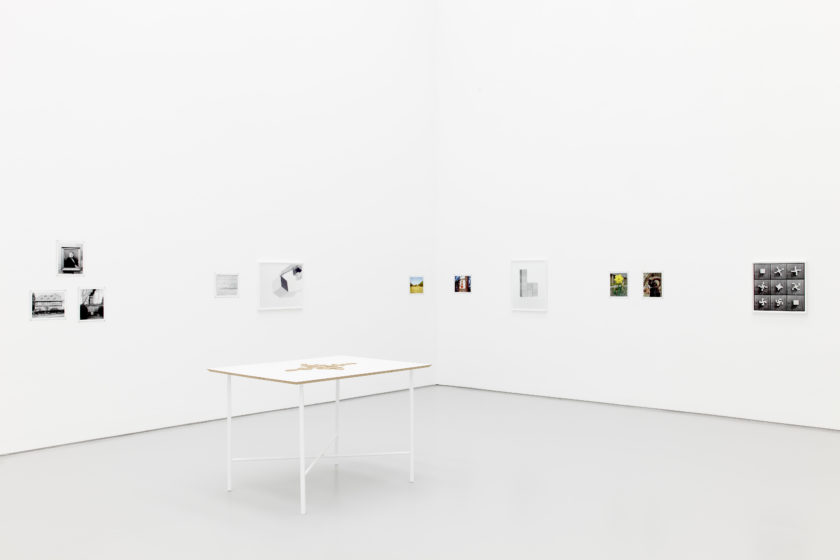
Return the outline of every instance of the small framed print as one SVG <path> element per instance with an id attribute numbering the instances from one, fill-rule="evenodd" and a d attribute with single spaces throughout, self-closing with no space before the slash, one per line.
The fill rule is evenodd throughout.
<path id="1" fill-rule="evenodd" d="M 239 295 L 239 274 L 217 274 L 215 276 L 215 298 L 237 298 Z"/>
<path id="2" fill-rule="evenodd" d="M 647 272 L 643 274 L 643 297 L 656 298 L 661 298 L 663 291 L 662 272 Z"/>
<path id="3" fill-rule="evenodd" d="M 417 276 L 409 276 L 409 282 L 410 294 L 424 294 L 424 276 Z"/>
<path id="4" fill-rule="evenodd" d="M 42 290 L 30 292 L 31 300 L 31 319 L 39 320 L 48 319 L 63 319 L 66 315 L 66 311 L 65 290 Z"/>
<path id="5" fill-rule="evenodd" d="M 303 305 L 304 279 L 304 264 L 299 261 L 260 261 L 259 266 L 259 297 L 258 310 L 269 310 L 302 309 Z"/>
<path id="6" fill-rule="evenodd" d="M 524 311 L 547 311 L 547 262 L 543 260 L 516 260 L 511 262 L 511 297 L 513 310 Z"/>
<path id="7" fill-rule="evenodd" d="M 471 293 L 471 275 L 454 275 L 454 292 L 459 293 Z"/>
<path id="8" fill-rule="evenodd" d="M 79 288 L 79 321 L 88 322 L 103 321 L 105 318 L 105 288 Z"/>
<path id="9" fill-rule="evenodd" d="M 57 242 L 57 247 L 57 271 L 59 275 L 80 275 L 84 273 L 84 245 L 80 243 Z"/>

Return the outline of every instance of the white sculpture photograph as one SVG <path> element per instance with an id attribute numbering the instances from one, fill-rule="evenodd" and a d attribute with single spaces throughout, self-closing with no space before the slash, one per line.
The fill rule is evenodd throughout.
<path id="1" fill-rule="evenodd" d="M 513 310 L 526 311 L 547 311 L 547 260 L 516 260 L 511 262 L 511 298 Z"/>
<path id="2" fill-rule="evenodd" d="M 304 265 L 299 262 L 272 262 L 264 261 L 259 263 L 259 310 L 269 310 L 298 309 L 302 308 L 304 283 L 303 271 Z"/>

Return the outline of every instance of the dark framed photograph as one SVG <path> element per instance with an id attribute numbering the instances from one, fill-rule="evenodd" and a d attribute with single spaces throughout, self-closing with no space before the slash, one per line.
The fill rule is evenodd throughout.
<path id="1" fill-rule="evenodd" d="M 84 245 L 81 243 L 66 243 L 58 242 L 58 275 L 71 274 L 80 275 L 84 273 Z"/>
<path id="2" fill-rule="evenodd" d="M 84 288 L 79 289 L 79 321 L 96 321 L 105 319 L 105 288 L 94 288 L 90 289 Z"/>

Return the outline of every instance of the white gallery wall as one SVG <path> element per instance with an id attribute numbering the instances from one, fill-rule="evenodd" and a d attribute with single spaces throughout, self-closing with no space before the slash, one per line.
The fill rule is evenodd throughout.
<path id="1" fill-rule="evenodd" d="M 840 377 L 836 357 L 840 303 L 837 293 L 840 263 L 835 225 L 840 204 L 840 64 L 840 6 L 835 2 L 728 1 L 672 2 L 661 0 L 581 2 L 454 0 L 440 3 L 438 46 L 438 272 L 473 275 L 473 294 L 438 294 L 438 383 L 827 427 L 840 429 Z M 752 262 L 807 261 L 807 314 L 757 314 L 752 311 Z M 549 311 L 542 314 L 510 311 L 510 259 L 545 258 L 549 260 Z M 641 273 L 663 272 L 663 299 L 642 299 Z M 629 298 L 608 297 L 609 272 L 629 272 Z"/>
<path id="2" fill-rule="evenodd" d="M 783 2 L 673 2 L 352 1 L 205 3 L 183 0 L 128 5 L 96 1 L 72 5 L 52 0 L 0 4 L 0 230 L 5 240 L 0 297 L 0 454 L 219 417 L 224 413 L 224 380 L 205 371 L 208 366 L 336 353 L 434 362 L 417 381 L 717 414 L 840 429 L 839 384 L 832 351 L 840 309 L 834 286 L 840 275 L 833 224 L 840 199 L 839 7 L 825 0 L 793 6 Z M 807 261 L 807 314 L 755 314 L 751 308 L 751 266 L 754 261 Z M 306 302 L 303 311 L 256 312 L 258 259 L 302 260 L 306 267 Z M 550 309 L 544 313 L 513 312 L 510 301 L 510 260 L 548 259 Z M 237 382 L 236 414 L 292 406 L 297 395 L 288 388 Z M 67 289 L 70 312 L 66 320 L 32 322 L 28 317 L 30 289 Z M 77 288 L 107 288 L 105 323 L 77 323 Z M 85 276 L 56 276 L 55 243 L 85 241 Z M 240 299 L 218 301 L 212 295 L 214 272 L 240 273 Z M 348 396 L 403 388 L 405 379 L 373 378 L 346 385 Z M 641 274 L 663 272 L 663 299 L 642 300 Z M 608 273 L 629 272 L 630 297 L 608 298 Z M 452 293 L 453 274 L 473 274 L 472 294 Z M 408 275 L 426 275 L 426 295 L 408 295 Z M 313 389 L 312 402 L 330 398 L 332 386 Z"/>
<path id="3" fill-rule="evenodd" d="M 188 0 L 118 3 L 98 0 L 82 3 L 50 2 L 6 2 L 0 5 L 0 231 L 4 242 L 0 288 L 0 454 L 224 416 L 224 379 L 205 370 L 210 366 L 340 353 L 434 362 L 434 293 L 408 296 L 410 274 L 432 275 L 435 191 L 431 188 L 432 119 L 432 9 L 426 2 L 344 1 L 211 3 Z M 306 302 L 303 311 L 257 312 L 257 260 L 298 258 L 306 264 Z M 295 405 L 298 392 L 287 386 L 235 381 L 236 414 Z M 67 289 L 69 312 L 66 320 L 29 320 L 30 289 Z M 86 272 L 81 278 L 56 275 L 57 241 L 84 241 Z M 78 287 L 106 287 L 106 322 L 77 322 Z M 363 378 L 342 388 L 348 396 L 404 388 L 405 375 Z M 241 292 L 239 300 L 214 299 L 214 273 L 239 272 Z M 332 383 L 311 390 L 312 401 L 332 397 Z M 415 377 L 419 384 L 433 383 L 434 370 L 425 370 Z"/>

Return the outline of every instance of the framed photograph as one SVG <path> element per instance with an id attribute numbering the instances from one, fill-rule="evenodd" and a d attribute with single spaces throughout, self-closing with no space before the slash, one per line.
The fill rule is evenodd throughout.
<path id="1" fill-rule="evenodd" d="M 610 297 L 626 297 L 628 294 L 628 274 L 626 273 L 610 273 Z"/>
<path id="2" fill-rule="evenodd" d="M 105 319 L 105 288 L 79 288 L 79 321 L 101 321 Z"/>
<path id="3" fill-rule="evenodd" d="M 303 304 L 304 280 L 304 265 L 299 261 L 274 262 L 262 261 L 259 265 L 259 299 L 258 310 L 265 310 L 301 309 Z"/>
<path id="4" fill-rule="evenodd" d="M 513 310 L 526 311 L 547 311 L 547 260 L 513 260 L 511 264 L 511 298 Z"/>
<path id="5" fill-rule="evenodd" d="M 802 261 L 794 262 L 787 261 L 785 262 L 766 262 L 753 264 L 753 310 L 759 312 L 785 312 L 806 313 L 806 263 Z"/>
<path id="6" fill-rule="evenodd" d="M 650 272 L 648 273 L 643 273 L 643 297 L 657 298 L 662 297 L 662 290 L 663 286 L 662 279 L 662 272 Z"/>
<path id="7" fill-rule="evenodd" d="M 52 319 L 65 318 L 65 290 L 49 290 L 47 291 L 33 291 L 30 293 L 31 297 L 31 319 Z"/>
<path id="8" fill-rule="evenodd" d="M 215 297 L 220 298 L 237 298 L 239 295 L 238 289 L 239 285 L 239 274 L 215 274 Z"/>
<path id="9" fill-rule="evenodd" d="M 58 242 L 57 269 L 59 275 L 71 274 L 80 275 L 84 273 L 84 245 L 81 243 L 74 243 Z"/>
<path id="10" fill-rule="evenodd" d="M 410 276 L 409 280 L 410 294 L 424 294 L 424 276 Z"/>
<path id="11" fill-rule="evenodd" d="M 459 293 L 467 293 L 471 292 L 471 275 L 455 275 L 454 278 L 454 292 Z"/>

